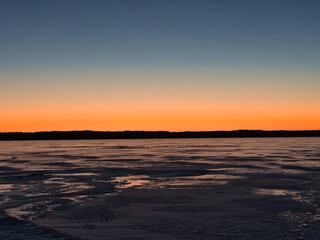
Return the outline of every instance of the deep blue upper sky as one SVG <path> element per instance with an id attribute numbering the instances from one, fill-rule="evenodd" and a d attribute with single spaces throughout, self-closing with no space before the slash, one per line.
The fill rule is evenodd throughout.
<path id="1" fill-rule="evenodd" d="M 131 69 L 245 69 L 297 69 L 317 71 L 320 61 L 320 0 L 151 0 L 8 0 L 0 0 L 0 69 L 4 71 L 56 69 Z"/>
<path id="2" fill-rule="evenodd" d="M 0 0 L 0 131 L 72 130 L 77 129 L 116 130 L 201 130 L 252 129 L 319 129 L 320 118 L 320 0 Z"/>

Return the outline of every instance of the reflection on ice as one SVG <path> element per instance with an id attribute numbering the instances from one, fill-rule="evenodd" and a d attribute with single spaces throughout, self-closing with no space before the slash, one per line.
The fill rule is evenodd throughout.
<path id="1" fill-rule="evenodd" d="M 7 192 L 8 192 L 12 189 L 13 185 L 14 184 L 0 184 L 0 194 Z"/>
<path id="2" fill-rule="evenodd" d="M 294 196 L 300 193 L 297 191 L 290 190 L 278 189 L 256 189 L 255 192 L 255 194 L 260 195 L 265 195 L 282 196 Z"/>
<path id="3" fill-rule="evenodd" d="M 229 180 L 236 179 L 244 179 L 247 177 L 241 176 L 237 176 L 225 174 L 207 174 L 203 175 L 188 176 L 178 177 L 152 177 L 145 175 L 132 175 L 116 177 L 113 181 L 116 185 L 116 187 L 121 189 L 133 187 L 141 189 L 160 188 L 171 188 L 180 186 L 213 185 L 221 185 L 228 184 Z"/>
<path id="4" fill-rule="evenodd" d="M 24 204 L 20 206 L 7 209 L 6 212 L 9 215 L 17 217 L 19 219 L 26 219 L 31 220 L 35 218 L 44 216 L 48 213 L 53 211 L 55 209 L 59 208 L 64 205 L 65 206 L 72 203 L 72 200 L 68 199 L 60 198 L 62 199 L 48 200 L 42 201 L 25 204 Z"/>
<path id="5" fill-rule="evenodd" d="M 204 175 L 194 176 L 185 177 L 191 179 L 208 180 L 219 180 L 224 179 L 222 180 L 235 179 L 243 179 L 247 178 L 243 176 L 238 176 L 226 174 L 208 174 Z"/>
<path id="6" fill-rule="evenodd" d="M 145 186 L 151 183 L 150 182 L 149 176 L 143 175 L 130 175 L 128 176 L 122 176 L 114 178 L 113 182 L 116 184 L 117 188 L 125 188 L 141 186 Z"/>

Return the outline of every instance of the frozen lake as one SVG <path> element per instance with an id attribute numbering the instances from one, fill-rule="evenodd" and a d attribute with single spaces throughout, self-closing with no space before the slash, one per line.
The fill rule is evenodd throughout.
<path id="1" fill-rule="evenodd" d="M 133 229 L 139 231 L 146 229 L 153 234 L 166 234 L 171 237 L 187 239 L 239 239 L 248 237 L 261 237 L 258 232 L 271 231 L 273 224 L 267 221 L 274 221 L 274 225 L 283 224 L 283 231 L 273 232 L 274 238 L 298 237 L 310 239 L 320 233 L 315 226 L 319 226 L 320 212 L 319 208 L 320 196 L 320 138 L 228 138 L 223 139 L 176 139 L 112 140 L 73 140 L 51 141 L 0 141 L 0 210 L 12 216 L 27 220 L 48 219 L 52 214 L 81 206 L 102 197 L 125 199 L 127 192 L 136 196 L 147 194 L 158 199 L 165 195 L 169 202 L 173 199 L 189 197 L 190 201 L 183 210 L 181 203 L 173 203 L 169 206 L 163 204 L 163 212 L 179 213 L 192 211 L 197 219 L 203 211 L 200 206 L 207 207 L 207 212 L 214 214 L 207 217 L 200 236 L 176 225 L 174 231 L 168 226 L 161 230 L 161 224 L 141 221 Z M 210 200 L 198 197 L 207 194 L 213 197 L 216 193 L 220 198 L 229 201 L 248 213 L 247 226 L 256 222 L 256 226 L 244 235 L 238 229 L 230 230 L 230 223 L 239 226 L 238 220 L 230 219 L 227 223 L 219 222 L 220 229 L 225 235 L 206 229 L 206 223 L 212 221 L 211 217 L 218 212 L 214 209 L 215 203 Z M 252 219 L 252 214 L 258 216 L 262 211 L 267 218 Z M 227 218 L 241 213 L 225 211 Z M 114 205 L 114 213 L 123 211 Z M 92 222 L 98 221 L 93 218 L 85 220 Z M 198 230 L 194 225 L 188 229 Z M 200 205 L 194 204 L 202 200 Z M 140 219 L 145 219 L 144 214 Z"/>

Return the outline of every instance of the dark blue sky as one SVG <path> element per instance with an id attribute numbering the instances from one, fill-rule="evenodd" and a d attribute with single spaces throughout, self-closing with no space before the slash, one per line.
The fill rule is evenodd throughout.
<path id="1" fill-rule="evenodd" d="M 85 0 L 0 0 L 0 131 L 74 130 L 79 129 L 108 130 L 200 130 L 253 129 L 319 129 L 320 118 L 320 0 Z"/>
<path id="2" fill-rule="evenodd" d="M 316 70 L 319 66 L 320 58 L 320 0 L 270 0 L 266 1 L 248 0 L 137 0 L 41 0 L 1 0 L 0 5 L 0 29 L 1 33 L 0 44 L 0 65 L 2 70 L 19 69 L 28 69 L 101 68 L 112 69 L 135 68 L 165 69 L 169 68 L 220 69 L 271 69 L 275 68 Z"/>

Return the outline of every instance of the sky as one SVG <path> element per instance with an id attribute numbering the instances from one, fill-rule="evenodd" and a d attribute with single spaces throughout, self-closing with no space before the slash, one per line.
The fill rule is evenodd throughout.
<path id="1" fill-rule="evenodd" d="M 105 131 L 140 130 L 197 131 L 252 129 L 275 130 L 320 130 L 320 1 L 314 0 L 121 0 L 0 0 L 0 132 L 22 131 L 26 132 L 60 130 L 98 130 Z"/>

